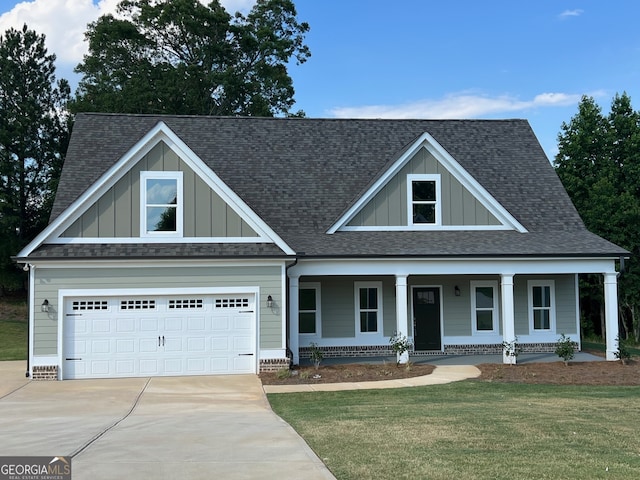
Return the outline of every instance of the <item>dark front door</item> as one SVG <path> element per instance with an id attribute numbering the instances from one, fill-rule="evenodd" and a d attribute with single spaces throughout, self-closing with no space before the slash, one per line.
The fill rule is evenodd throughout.
<path id="1" fill-rule="evenodd" d="M 415 351 L 441 350 L 442 345 L 441 338 L 440 309 L 440 287 L 415 287 L 413 290 L 413 314 L 414 336 L 414 347 Z"/>

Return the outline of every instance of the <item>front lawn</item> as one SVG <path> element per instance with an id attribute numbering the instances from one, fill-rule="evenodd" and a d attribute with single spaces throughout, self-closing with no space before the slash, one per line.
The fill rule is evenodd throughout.
<path id="1" fill-rule="evenodd" d="M 268 396 L 274 411 L 298 431 L 338 479 L 519 479 L 623 479 L 640 478 L 640 411 L 637 407 L 640 396 L 640 387 L 594 387 L 512 384 L 467 381 L 446 385 L 385 390 L 273 394 Z"/>
<path id="2" fill-rule="evenodd" d="M 10 299 L 4 298 L 0 300 L 0 361 L 11 360 L 23 360 L 27 358 L 28 315 L 27 310 L 26 301 L 21 299 Z"/>

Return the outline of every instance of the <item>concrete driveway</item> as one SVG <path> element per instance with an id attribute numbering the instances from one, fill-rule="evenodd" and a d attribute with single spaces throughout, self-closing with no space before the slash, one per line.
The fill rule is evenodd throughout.
<path id="1" fill-rule="evenodd" d="M 324 465 L 292 428 L 272 412 L 257 377 L 253 375 L 141 378 L 52 382 L 34 382 L 24 378 L 25 362 L 0 362 L 0 456 L 72 456 L 72 478 L 101 480 L 126 478 L 149 479 L 202 479 L 217 478 L 240 479 L 272 478 L 287 479 L 334 479 Z"/>

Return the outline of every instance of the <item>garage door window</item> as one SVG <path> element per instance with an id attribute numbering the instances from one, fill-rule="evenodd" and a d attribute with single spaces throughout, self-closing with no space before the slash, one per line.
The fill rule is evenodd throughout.
<path id="1" fill-rule="evenodd" d="M 156 304 L 155 300 L 149 299 L 137 299 L 135 300 L 122 300 L 120 303 L 120 310 L 147 310 L 156 308 Z"/>
<path id="2" fill-rule="evenodd" d="M 170 299 L 168 303 L 168 309 L 199 309 L 203 308 L 203 299 Z"/>
<path id="3" fill-rule="evenodd" d="M 215 308 L 244 308 L 249 307 L 249 298 L 224 298 L 220 299 L 215 299 Z"/>
<path id="4" fill-rule="evenodd" d="M 104 310 L 108 310 L 108 301 L 104 300 L 83 300 L 79 301 L 72 301 L 72 311 L 85 311 Z"/>

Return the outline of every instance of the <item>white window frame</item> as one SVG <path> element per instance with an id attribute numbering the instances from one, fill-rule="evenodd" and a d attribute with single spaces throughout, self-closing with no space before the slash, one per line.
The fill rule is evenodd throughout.
<path id="1" fill-rule="evenodd" d="M 299 292 L 304 289 L 309 290 L 315 290 L 315 298 L 316 308 L 314 312 L 315 314 L 315 332 L 311 333 L 302 333 L 299 326 L 298 327 L 298 334 L 306 337 L 321 336 L 321 284 L 318 282 L 304 282 L 299 284 Z M 302 313 L 307 313 L 312 311 L 310 310 L 302 310 L 299 303 L 298 316 Z M 298 325 L 301 323 L 298 317 L 298 319 Z"/>
<path id="2" fill-rule="evenodd" d="M 179 171 L 166 172 L 158 171 L 142 171 L 140 174 L 140 237 L 171 237 L 169 238 L 183 237 L 183 209 L 184 205 L 183 186 L 183 172 Z M 148 231 L 147 218 L 147 205 L 146 201 L 147 195 L 147 180 L 164 179 L 176 180 L 177 186 L 176 223 L 176 231 L 164 231 L 160 232 L 154 231 Z"/>
<path id="3" fill-rule="evenodd" d="M 383 332 L 383 286 L 382 282 L 354 282 L 354 300 L 356 328 L 355 331 L 357 336 L 381 336 Z M 364 310 L 360 310 L 360 288 L 377 288 L 377 309 L 375 310 L 370 309 Z M 375 311 L 377 314 L 377 331 L 365 332 L 361 331 L 360 324 L 360 313 L 363 311 Z"/>
<path id="4" fill-rule="evenodd" d="M 529 327 L 531 333 L 555 333 L 556 329 L 556 312 L 555 289 L 555 280 L 530 280 L 527 282 L 528 298 L 528 305 Z M 549 319 L 549 329 L 538 329 L 534 328 L 534 316 L 533 293 L 533 287 L 549 287 L 550 294 Z"/>
<path id="5" fill-rule="evenodd" d="M 441 226 L 441 174 L 409 174 L 407 177 L 407 216 L 408 226 L 419 228 L 431 228 L 435 226 Z M 413 197 L 413 182 L 417 181 L 431 181 L 435 182 L 435 188 L 436 198 L 435 202 L 414 202 Z M 423 204 L 421 203 L 435 204 L 435 223 L 414 223 L 413 218 L 413 209 L 414 203 Z"/>
<path id="6" fill-rule="evenodd" d="M 498 281 L 470 281 L 471 311 L 472 331 L 474 335 L 496 334 L 499 333 L 500 318 L 499 309 L 500 302 L 499 297 Z M 476 304 L 476 287 L 491 287 L 493 291 L 493 308 L 478 308 Z M 477 316 L 476 314 L 478 310 L 483 311 L 492 311 L 493 327 L 491 330 L 477 330 Z"/>

